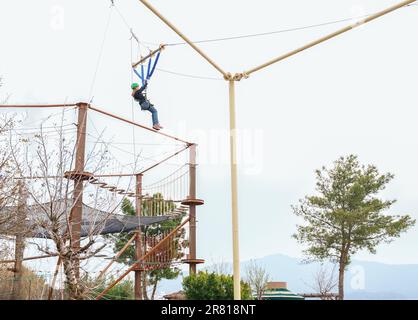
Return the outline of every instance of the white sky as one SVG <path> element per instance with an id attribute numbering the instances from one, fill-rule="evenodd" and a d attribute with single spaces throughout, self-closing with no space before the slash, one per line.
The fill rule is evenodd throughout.
<path id="1" fill-rule="evenodd" d="M 328 165 L 341 155 L 358 154 L 362 162 L 376 164 L 382 172 L 390 171 L 397 176 L 383 195 L 398 200 L 392 211 L 397 214 L 408 213 L 418 219 L 416 122 L 417 116 L 416 75 L 418 71 L 418 46 L 415 40 L 418 27 L 418 6 L 403 9 L 258 73 L 237 85 L 237 125 L 245 134 L 239 142 L 244 155 L 240 165 L 239 192 L 241 260 L 277 253 L 300 256 L 302 248 L 291 237 L 297 221 L 290 208 L 300 198 L 314 191 L 314 170 L 324 164 Z M 4 77 L 3 93 L 12 93 L 10 103 L 75 102 L 88 100 L 109 11 L 110 1 L 98 0 L 49 1 L 1 0 L 0 5 L 0 75 Z M 161 122 L 166 131 L 199 143 L 200 156 L 198 196 L 206 200 L 206 206 L 198 208 L 198 256 L 207 260 L 232 260 L 229 188 L 228 146 L 226 137 L 219 139 L 228 127 L 228 94 L 226 82 L 185 78 L 157 71 L 150 86 L 150 98 L 158 108 Z M 394 0 L 339 1 L 323 0 L 313 1 L 233 0 L 223 1 L 151 0 L 155 6 L 193 40 L 278 30 L 332 21 L 374 12 L 394 4 Z M 131 117 L 130 81 L 131 48 L 129 31 L 115 11 L 112 17 L 94 90 L 94 105 L 122 116 Z M 200 45 L 204 50 L 227 71 L 240 72 L 337 29 L 348 23 L 344 23 L 263 37 Z M 136 0 L 116 0 L 119 9 L 141 40 L 156 43 L 182 41 Z M 168 47 L 161 57 L 160 68 L 178 72 L 210 77 L 220 77 L 216 71 L 187 46 Z M 415 227 L 390 245 L 381 246 L 376 255 L 360 254 L 355 258 L 394 263 L 418 263 L 417 243 L 418 235 Z M 123 141 L 132 141 L 132 129 L 97 115 L 91 115 L 95 125 L 101 129 L 107 128 L 107 135 Z M 136 121 L 149 125 L 150 116 L 136 109 Z M 144 136 L 138 130 L 137 139 L 150 139 Z M 46 116 L 38 113 L 29 117 Z"/>

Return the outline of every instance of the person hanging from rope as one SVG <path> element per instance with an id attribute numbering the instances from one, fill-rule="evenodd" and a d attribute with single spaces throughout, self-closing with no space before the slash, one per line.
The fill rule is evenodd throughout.
<path id="1" fill-rule="evenodd" d="M 145 111 L 149 111 L 152 115 L 152 117 L 153 129 L 158 130 L 163 129 L 163 128 L 159 123 L 158 116 L 158 112 L 154 106 L 154 105 L 150 103 L 146 96 L 143 92 L 146 90 L 148 83 L 146 80 L 141 88 L 138 83 L 133 83 L 131 86 L 132 92 L 132 96 L 139 104 L 141 108 L 141 110 Z"/>

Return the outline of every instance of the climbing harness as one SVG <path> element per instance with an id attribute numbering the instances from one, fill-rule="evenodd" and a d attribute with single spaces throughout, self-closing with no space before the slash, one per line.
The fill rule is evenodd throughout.
<path id="1" fill-rule="evenodd" d="M 160 58 L 161 52 L 164 47 L 162 44 L 159 49 L 150 52 L 150 54 L 146 57 L 142 59 L 137 63 L 133 64 L 132 67 L 134 72 L 140 79 L 143 85 L 150 80 L 153 75 L 155 71 Z M 147 69 L 145 73 L 145 68 L 144 63 L 148 60 Z M 141 66 L 139 72 L 136 68 L 139 64 Z M 155 60 L 153 62 L 153 56 L 156 54 Z"/>

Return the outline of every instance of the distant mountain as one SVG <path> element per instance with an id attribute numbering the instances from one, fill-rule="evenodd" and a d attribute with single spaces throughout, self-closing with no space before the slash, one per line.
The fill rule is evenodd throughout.
<path id="1" fill-rule="evenodd" d="M 350 266 L 346 273 L 345 287 L 346 299 L 351 299 L 362 300 L 366 299 L 373 300 L 383 300 L 418 299 L 418 265 L 396 265 L 354 260 Z M 273 281 L 286 281 L 290 290 L 296 293 L 309 293 L 314 291 L 311 287 L 313 284 L 315 276 L 321 264 L 316 263 L 306 264 L 299 259 L 280 254 L 276 254 L 259 259 L 254 259 L 257 263 L 265 268 L 271 276 Z M 181 289 L 181 277 L 175 280 L 162 282 L 159 288 L 161 294 L 177 291 Z M 241 264 L 242 271 L 242 275 L 245 275 L 245 269 L 250 261 L 246 261 Z M 222 269 L 232 270 L 231 264 L 225 264 Z M 327 265 L 328 270 L 332 270 L 332 266 Z M 207 269 L 211 270 L 214 266 L 208 266 Z M 334 274 L 338 274 L 337 268 Z"/>
<path id="2" fill-rule="evenodd" d="M 346 299 L 418 299 L 418 265 L 390 265 L 381 263 L 361 261 L 354 260 L 346 272 L 345 287 Z M 257 263 L 263 266 L 270 274 L 275 281 L 284 281 L 288 282 L 289 289 L 298 293 L 313 292 L 311 287 L 314 281 L 314 277 L 320 266 L 319 263 L 305 264 L 299 259 L 278 254 L 255 260 Z M 243 262 L 243 271 L 245 266 L 248 262 Z M 327 266 L 328 270 L 332 270 L 332 266 Z M 336 268 L 335 273 L 339 271 Z"/>

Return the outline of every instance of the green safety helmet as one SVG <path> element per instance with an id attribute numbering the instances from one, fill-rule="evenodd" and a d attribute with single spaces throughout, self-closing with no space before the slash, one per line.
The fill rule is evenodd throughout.
<path id="1" fill-rule="evenodd" d="M 139 87 L 139 84 L 138 83 L 134 83 L 131 85 L 131 89 L 135 89 Z"/>

